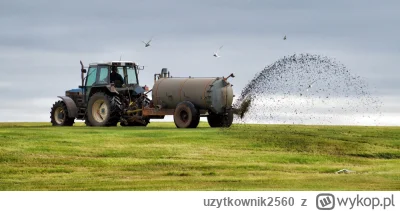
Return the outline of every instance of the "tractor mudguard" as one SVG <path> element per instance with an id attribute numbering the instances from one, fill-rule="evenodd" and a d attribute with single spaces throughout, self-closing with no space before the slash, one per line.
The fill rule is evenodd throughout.
<path id="1" fill-rule="evenodd" d="M 116 94 L 119 94 L 118 91 L 117 91 L 115 86 L 107 85 L 106 84 L 106 88 L 107 88 L 109 92 Z"/>
<path id="2" fill-rule="evenodd" d="M 70 97 L 64 96 L 59 96 L 57 97 L 61 98 L 66 105 L 68 112 L 68 116 L 71 118 L 76 118 L 78 115 L 78 111 L 77 107 L 75 103 Z"/>

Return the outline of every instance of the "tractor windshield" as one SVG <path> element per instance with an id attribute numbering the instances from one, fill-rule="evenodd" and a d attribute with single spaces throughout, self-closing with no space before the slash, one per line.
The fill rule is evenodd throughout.
<path id="1" fill-rule="evenodd" d="M 128 84 L 138 84 L 137 76 L 136 71 L 137 70 L 133 67 L 127 67 L 127 74 L 128 80 L 127 78 Z"/>
<path id="2" fill-rule="evenodd" d="M 128 66 L 127 67 L 123 67 L 124 79 L 124 81 L 128 84 L 138 84 L 137 76 L 136 71 L 136 69 L 134 67 Z"/>

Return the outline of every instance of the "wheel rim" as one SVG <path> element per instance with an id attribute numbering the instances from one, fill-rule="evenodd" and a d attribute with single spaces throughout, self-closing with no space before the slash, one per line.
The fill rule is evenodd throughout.
<path id="1" fill-rule="evenodd" d="M 100 123 L 105 121 L 107 117 L 108 113 L 108 107 L 104 100 L 100 99 L 96 101 L 95 101 L 92 107 L 92 115 L 95 121 L 100 122 Z"/>
<path id="2" fill-rule="evenodd" d="M 64 109 L 62 107 L 58 107 L 55 111 L 54 114 L 54 118 L 57 124 L 62 124 L 64 121 Z"/>
<path id="3" fill-rule="evenodd" d="M 188 113 L 187 112 L 183 110 L 183 111 L 180 112 L 180 119 L 185 123 L 188 121 L 189 117 Z"/>

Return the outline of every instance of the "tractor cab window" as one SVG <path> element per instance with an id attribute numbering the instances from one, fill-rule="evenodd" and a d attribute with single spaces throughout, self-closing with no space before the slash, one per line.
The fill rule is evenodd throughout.
<path id="1" fill-rule="evenodd" d="M 90 67 L 88 72 L 87 77 L 86 86 L 92 86 L 96 80 L 97 67 Z"/>
<path id="2" fill-rule="evenodd" d="M 127 84 L 138 84 L 137 76 L 136 71 L 137 70 L 133 67 L 125 67 L 126 69 L 126 71 L 124 71 L 125 75 L 125 80 Z"/>
<path id="3" fill-rule="evenodd" d="M 108 84 L 108 80 L 109 68 L 107 67 L 100 67 L 99 70 L 99 76 L 97 82 L 97 84 Z"/>

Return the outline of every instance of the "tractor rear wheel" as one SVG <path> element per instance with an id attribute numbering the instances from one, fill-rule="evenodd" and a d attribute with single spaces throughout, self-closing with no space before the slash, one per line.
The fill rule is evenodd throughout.
<path id="1" fill-rule="evenodd" d="M 209 122 L 210 127 L 229 127 L 232 125 L 233 119 L 233 114 L 232 110 L 228 110 L 227 113 L 228 114 L 220 115 L 216 114 L 212 114 L 212 113 L 207 116 L 208 124 Z"/>
<path id="2" fill-rule="evenodd" d="M 101 92 L 99 92 L 92 95 L 88 103 L 87 113 L 87 117 L 88 123 L 92 126 L 116 126 L 120 119 L 122 111 L 121 107 L 121 103 L 118 96 L 111 96 Z"/>
<path id="3" fill-rule="evenodd" d="M 70 118 L 68 115 L 68 110 L 64 102 L 62 101 L 57 101 L 53 106 L 50 113 L 51 114 L 50 119 L 51 117 L 51 122 L 53 126 L 72 126 L 74 123 L 75 118 Z"/>
<path id="4" fill-rule="evenodd" d="M 200 115 L 198 111 L 192 103 L 188 101 L 185 101 L 178 104 L 174 112 L 174 122 L 177 128 L 195 128 L 199 125 Z"/>

